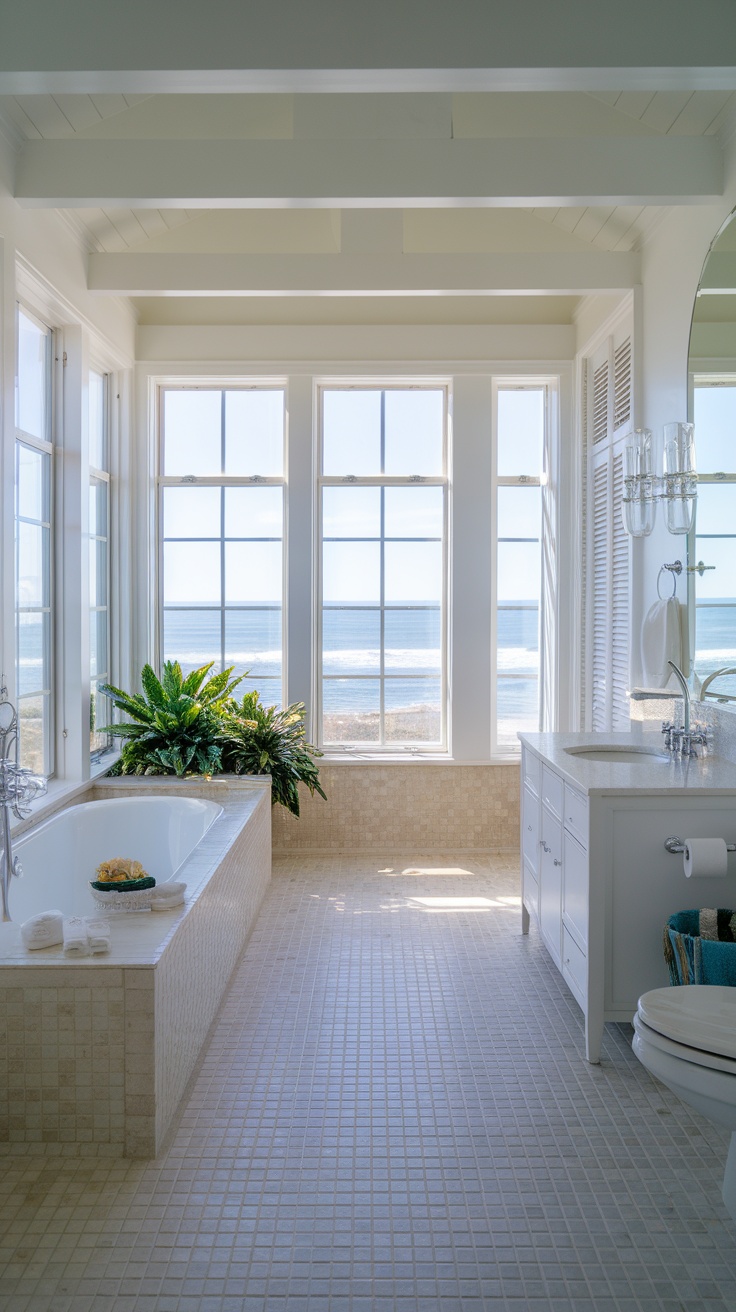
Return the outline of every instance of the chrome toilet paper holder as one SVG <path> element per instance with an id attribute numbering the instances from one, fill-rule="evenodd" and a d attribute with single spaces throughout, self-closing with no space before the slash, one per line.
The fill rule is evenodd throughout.
<path id="1" fill-rule="evenodd" d="M 685 844 L 683 840 L 677 836 L 670 836 L 664 842 L 665 849 L 671 854 L 683 854 L 685 850 Z M 736 843 L 726 843 L 726 848 L 728 852 L 736 852 Z"/>

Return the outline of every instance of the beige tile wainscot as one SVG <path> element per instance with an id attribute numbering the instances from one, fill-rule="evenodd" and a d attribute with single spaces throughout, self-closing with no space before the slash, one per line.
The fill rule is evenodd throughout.
<path id="1" fill-rule="evenodd" d="M 371 762 L 349 760 L 320 762 L 320 777 L 328 801 L 300 789 L 301 816 L 298 820 L 280 807 L 273 808 L 273 851 L 283 854 L 295 851 L 347 852 L 415 848 L 423 852 L 447 850 L 466 851 L 517 848 L 519 828 L 519 763 L 470 765 L 425 761 Z"/>
<path id="2" fill-rule="evenodd" d="M 60 947 L 29 954 L 19 947 L 0 959 L 0 1014 L 5 1031 L 0 1057 L 0 1141 L 13 1145 L 49 1145 L 49 1151 L 151 1157 L 160 1151 L 230 978 L 253 926 L 271 876 L 271 810 L 269 780 L 228 778 L 219 780 L 108 779 L 91 787 L 84 801 L 151 794 L 197 796 L 218 802 L 224 810 L 176 875 L 187 882 L 186 903 L 176 910 L 112 916 L 112 949 L 102 965 L 99 958 L 65 960 Z"/>

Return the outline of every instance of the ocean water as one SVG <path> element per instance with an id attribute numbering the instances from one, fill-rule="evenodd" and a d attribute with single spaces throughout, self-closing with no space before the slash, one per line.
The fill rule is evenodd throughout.
<path id="1" fill-rule="evenodd" d="M 378 613 L 358 607 L 325 612 L 323 641 L 325 685 L 324 703 L 331 711 L 359 713 L 377 710 L 380 634 Z M 404 609 L 387 612 L 384 638 L 387 706 L 395 709 L 438 704 L 440 692 L 440 618 L 437 610 Z M 533 716 L 538 694 L 538 619 L 536 609 L 520 610 L 500 610 L 498 616 L 498 716 L 506 721 Z M 278 609 L 226 612 L 226 663 L 235 665 L 238 673 L 249 670 L 248 686 L 258 686 L 264 701 L 279 701 L 281 693 L 280 680 L 281 617 Z M 219 657 L 221 635 L 219 611 L 166 611 L 164 629 L 164 658 L 178 659 L 187 670 Z M 705 673 L 736 662 L 736 607 L 723 603 L 697 609 L 696 669 Z M 21 631 L 19 691 L 30 694 L 41 685 L 41 634 L 34 624 L 25 624 Z"/>
<path id="2" fill-rule="evenodd" d="M 375 611 L 356 607 L 325 611 L 323 637 L 324 705 L 332 713 L 371 713 L 379 708 L 380 615 Z M 385 611 L 385 699 L 387 710 L 439 705 L 441 628 L 439 610 L 409 608 Z M 225 613 L 225 663 L 250 674 L 243 688 L 257 686 L 266 703 L 281 700 L 281 616 L 278 608 Z M 499 715 L 529 715 L 537 700 L 537 612 L 533 610 L 500 610 L 498 621 L 498 681 Z M 203 609 L 187 611 L 166 610 L 164 618 L 164 659 L 178 659 L 186 672 L 220 656 L 220 613 Z M 40 633 L 32 623 L 21 630 L 20 690 L 29 693 L 40 687 L 42 667 Z"/>

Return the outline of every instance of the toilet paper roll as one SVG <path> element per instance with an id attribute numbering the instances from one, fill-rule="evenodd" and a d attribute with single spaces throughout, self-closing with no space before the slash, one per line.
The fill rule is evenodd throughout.
<path id="1" fill-rule="evenodd" d="M 697 877 L 725 877 L 727 872 L 727 847 L 725 841 L 719 838 L 684 839 L 684 872 L 686 878 Z"/>

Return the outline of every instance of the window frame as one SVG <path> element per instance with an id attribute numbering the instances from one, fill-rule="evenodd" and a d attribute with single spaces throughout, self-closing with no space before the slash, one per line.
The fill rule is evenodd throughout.
<path id="1" fill-rule="evenodd" d="M 393 374 L 383 378 L 332 377 L 316 379 L 315 454 L 316 466 L 314 524 L 314 672 L 313 723 L 316 746 L 328 756 L 389 757 L 420 757 L 447 756 L 450 742 L 450 712 L 449 609 L 451 493 L 450 453 L 451 380 L 446 377 L 403 378 Z M 403 608 L 387 606 L 383 598 L 375 606 L 365 607 L 380 612 L 381 647 L 378 673 L 351 678 L 379 681 L 379 742 L 356 741 L 342 743 L 326 741 L 324 736 L 323 689 L 325 678 L 340 677 L 323 675 L 323 493 L 326 488 L 347 486 L 388 488 L 439 486 L 443 492 L 441 557 L 442 567 L 440 610 L 440 737 L 437 743 L 398 742 L 385 739 L 385 645 L 383 640 L 386 610 Z M 324 397 L 327 391 L 377 391 L 441 391 L 443 399 L 442 473 L 438 475 L 324 475 Z M 383 556 L 385 537 L 381 533 L 381 588 L 383 592 Z"/>
<path id="2" fill-rule="evenodd" d="M 158 382 L 156 401 L 156 464 L 155 531 L 156 559 L 155 619 L 156 629 L 154 644 L 158 669 L 162 668 L 164 657 L 164 612 L 168 609 L 184 612 L 204 609 L 220 613 L 220 653 L 215 658 L 215 664 L 225 668 L 226 611 L 258 609 L 257 606 L 226 606 L 224 598 L 224 569 L 225 529 L 224 506 L 221 513 L 220 554 L 220 606 L 165 606 L 164 581 L 164 545 L 167 540 L 164 536 L 164 492 L 167 487 L 217 487 L 223 494 L 228 487 L 278 487 L 282 490 L 281 629 L 281 702 L 287 705 L 288 541 L 288 480 L 287 473 L 288 381 L 280 377 L 259 380 L 214 377 L 209 379 L 183 377 L 181 381 L 171 378 Z M 252 475 L 165 475 L 165 449 L 164 403 L 166 392 L 184 392 L 220 391 L 224 395 L 228 392 L 279 392 L 283 394 L 282 474 L 278 476 Z M 225 425 L 223 404 L 221 439 L 224 454 Z M 258 684 L 258 676 L 253 676 L 247 682 Z"/>
<path id="3" fill-rule="evenodd" d="M 88 371 L 88 401 L 89 397 L 89 380 L 92 374 L 99 376 L 103 384 L 103 422 L 105 469 L 92 464 L 91 442 L 89 448 L 87 476 L 88 486 L 92 486 L 93 481 L 104 485 L 106 489 L 105 501 L 106 509 L 106 535 L 88 533 L 89 551 L 94 549 L 93 543 L 105 540 L 106 548 L 105 607 L 94 606 L 91 595 L 89 599 L 90 628 L 88 642 L 88 654 L 90 669 L 90 716 L 93 696 L 92 686 L 112 682 L 113 651 L 112 646 L 112 553 L 113 534 L 112 513 L 112 404 L 113 376 L 111 372 L 92 363 Z M 91 667 L 92 638 L 91 633 L 92 619 L 100 610 L 104 610 L 107 658 L 107 671 L 101 674 L 98 669 L 93 677 Z M 90 727 L 89 760 L 92 767 L 101 761 L 115 747 L 112 734 L 105 735 L 105 740 L 97 747 L 92 747 L 92 731 Z"/>
<path id="4" fill-rule="evenodd" d="M 19 749 L 22 754 L 21 702 L 40 695 L 46 702 L 48 714 L 44 716 L 42 774 L 51 779 L 56 773 L 57 667 L 58 619 L 56 605 L 57 536 L 58 527 L 56 511 L 57 488 L 58 400 L 56 393 L 54 364 L 57 353 L 58 331 L 28 305 L 24 299 L 17 297 L 15 309 L 14 492 L 14 613 L 15 695 L 19 721 Z M 43 458 L 43 497 L 48 518 L 38 521 L 47 531 L 47 555 L 42 566 L 48 604 L 38 607 L 20 607 L 19 602 L 19 527 L 22 521 L 19 508 L 19 450 L 21 446 L 39 453 Z M 45 398 L 46 436 L 42 438 L 21 428 L 18 421 L 20 341 L 20 318 L 21 314 L 45 335 Z M 48 686 L 32 693 L 21 693 L 19 686 L 20 660 L 20 615 L 27 613 L 40 613 L 48 617 L 48 625 L 44 627 L 44 661 L 48 674 Z"/>
<path id="5" fill-rule="evenodd" d="M 548 517 L 545 499 L 554 488 L 556 460 L 555 442 L 559 405 L 560 375 L 506 374 L 499 372 L 493 374 L 492 387 L 491 563 L 491 631 L 490 654 L 491 677 L 490 716 L 490 754 L 492 760 L 511 761 L 520 759 L 521 744 L 499 743 L 498 692 L 498 622 L 499 610 L 508 608 L 499 604 L 498 569 L 499 539 L 498 502 L 498 488 L 509 487 L 525 488 L 536 487 L 540 489 L 539 558 L 538 653 L 538 722 L 534 730 L 519 728 L 518 732 L 535 732 L 540 730 L 544 722 L 555 714 L 555 708 L 547 705 L 545 689 L 556 682 L 547 667 L 554 654 L 545 638 L 547 611 L 544 572 L 544 559 L 546 547 L 545 527 Z M 504 391 L 543 391 L 543 426 L 540 475 L 502 475 L 498 474 L 499 458 L 499 433 L 498 406 L 499 394 Z M 559 541 L 559 525 L 555 522 L 553 528 Z"/>

